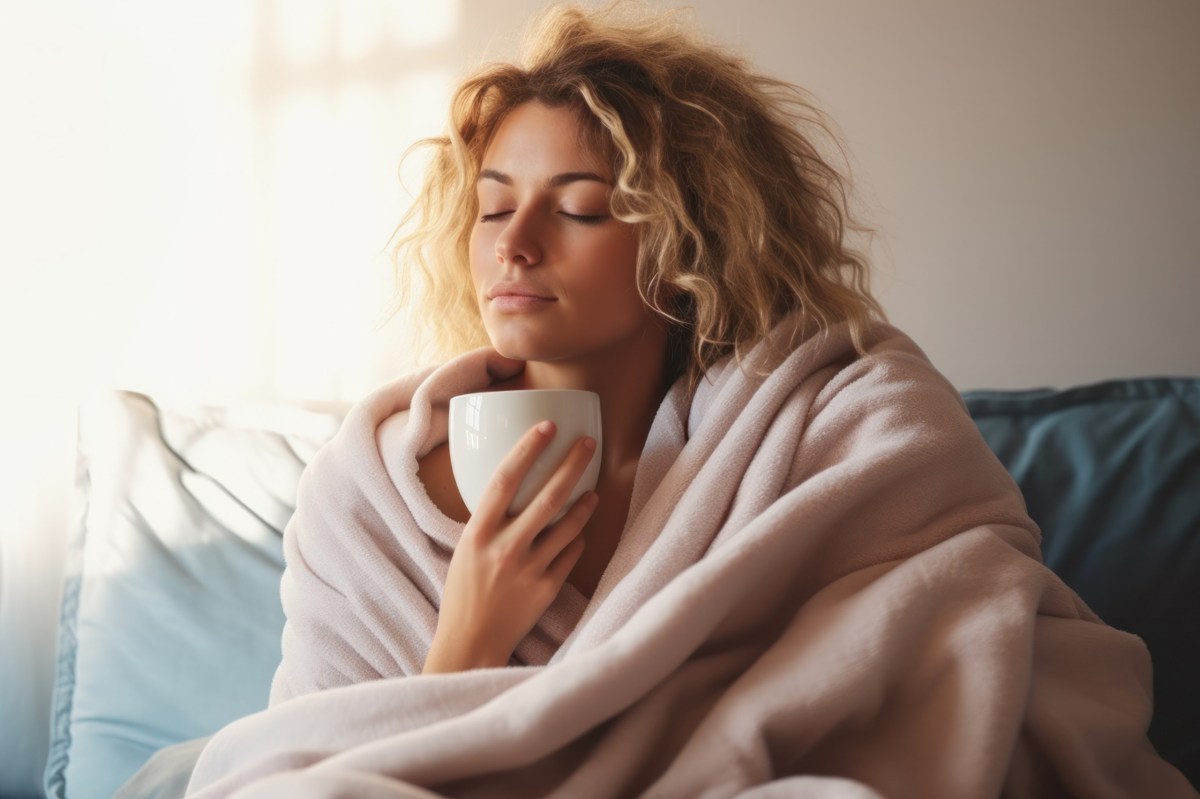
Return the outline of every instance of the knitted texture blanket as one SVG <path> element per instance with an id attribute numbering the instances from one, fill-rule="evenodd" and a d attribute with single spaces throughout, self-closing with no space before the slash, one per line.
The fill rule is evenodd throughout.
<path id="1" fill-rule="evenodd" d="M 1040 560 L 1040 531 L 1028 516 L 1018 488 L 982 439 L 957 392 L 907 336 L 886 324 L 873 329 L 865 358 L 854 352 L 845 325 L 818 334 L 796 318 L 782 324 L 739 365 L 727 358 L 690 394 L 681 380 L 660 406 L 640 460 L 628 520 L 617 549 L 591 600 L 567 584 L 506 667 L 422 676 L 450 557 L 463 528 L 434 507 L 417 475 L 417 460 L 445 439 L 449 397 L 485 389 L 498 380 L 493 353 L 483 349 L 383 386 L 359 403 L 302 476 L 296 513 L 285 531 L 283 659 L 274 681 L 269 709 L 226 726 L 205 748 L 188 788 L 196 797 L 773 797 L 1195 796 L 1182 774 L 1159 758 L 1145 736 L 1151 713 L 1151 663 L 1142 640 L 1104 625 Z"/>

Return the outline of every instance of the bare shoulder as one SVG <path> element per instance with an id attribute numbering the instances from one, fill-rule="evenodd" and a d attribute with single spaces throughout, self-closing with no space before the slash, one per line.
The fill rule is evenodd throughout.
<path id="1" fill-rule="evenodd" d="M 418 461 L 418 476 L 431 500 L 443 514 L 463 524 L 470 519 L 470 514 L 463 501 L 456 485 L 450 463 L 448 443 L 442 443 L 434 448 Z"/>

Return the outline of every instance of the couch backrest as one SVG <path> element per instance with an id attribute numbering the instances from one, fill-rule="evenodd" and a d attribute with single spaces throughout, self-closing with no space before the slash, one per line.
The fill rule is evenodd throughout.
<path id="1" fill-rule="evenodd" d="M 984 438 L 1020 485 L 1032 518 L 1042 527 L 1044 561 L 1109 625 L 1141 636 L 1152 654 L 1156 706 L 1149 737 L 1161 754 L 1184 772 L 1194 784 L 1200 784 L 1200 552 L 1200 378 L 1151 378 L 1110 381 L 1066 390 L 972 391 L 963 396 Z"/>

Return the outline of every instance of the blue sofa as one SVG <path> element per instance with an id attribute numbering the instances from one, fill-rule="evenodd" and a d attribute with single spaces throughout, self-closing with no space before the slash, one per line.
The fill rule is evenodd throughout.
<path id="1" fill-rule="evenodd" d="M 159 782 L 174 768 L 178 785 L 203 738 L 234 718 L 262 709 L 276 662 L 282 618 L 276 589 L 281 570 L 280 535 L 294 505 L 296 480 L 313 453 L 334 433 L 345 409 L 174 407 L 131 392 L 105 392 L 81 407 L 77 490 L 78 522 L 71 534 L 61 615 L 44 792 L 57 799 L 109 796 L 164 746 L 149 769 Z M 1200 785 L 1200 560 L 1200 377 L 1116 380 L 1066 390 L 972 391 L 963 397 L 984 438 L 1020 484 L 1031 514 L 1043 530 L 1045 561 L 1108 623 L 1143 637 L 1152 654 L 1157 708 L 1149 734 L 1159 752 Z M 4 763 L 0 752 L 0 770 L 32 765 Z"/>
<path id="2" fill-rule="evenodd" d="M 1043 560 L 1109 625 L 1141 636 L 1153 656 L 1155 709 L 1148 735 L 1158 752 L 1200 787 L 1200 379 L 1158 378 L 1111 381 L 1062 391 L 972 392 L 965 395 L 967 406 L 987 442 L 1020 485 L 1030 514 L 1043 530 Z"/>

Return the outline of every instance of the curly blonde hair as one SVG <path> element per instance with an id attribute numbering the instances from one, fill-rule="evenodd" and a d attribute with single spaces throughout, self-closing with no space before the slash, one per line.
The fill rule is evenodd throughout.
<path id="1" fill-rule="evenodd" d="M 801 88 L 751 71 L 745 62 L 683 28 L 674 14 L 633 18 L 616 10 L 555 6 L 547 10 L 526 39 L 522 64 L 489 64 L 463 81 L 453 97 L 448 135 L 416 143 L 433 149 L 422 191 L 394 234 L 392 256 L 398 290 L 396 308 L 413 303 L 439 358 L 488 344 L 470 277 L 468 241 L 479 208 L 475 188 L 485 150 L 506 113 L 528 101 L 578 110 L 594 151 L 606 155 L 616 179 L 611 198 L 612 215 L 638 226 L 637 283 L 646 305 L 669 322 L 668 377 L 686 374 L 692 388 L 712 365 L 732 351 L 738 361 L 784 317 L 802 308 L 825 333 L 834 324 L 847 321 L 855 348 L 863 353 L 869 326 L 887 316 L 871 294 L 866 259 L 844 242 L 847 229 L 864 230 L 851 222 L 847 179 L 820 154 L 816 142 L 838 142 L 829 122 Z"/>

